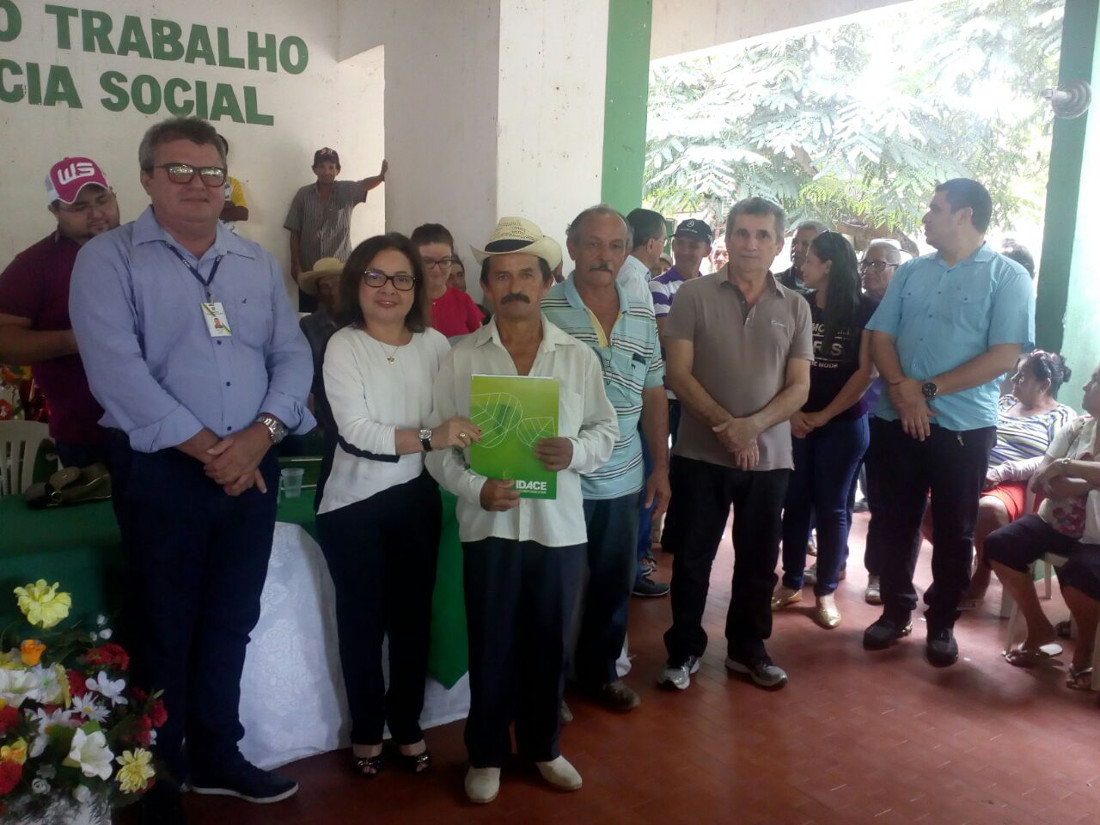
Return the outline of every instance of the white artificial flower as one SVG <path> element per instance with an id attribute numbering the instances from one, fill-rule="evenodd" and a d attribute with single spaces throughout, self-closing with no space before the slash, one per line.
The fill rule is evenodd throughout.
<path id="1" fill-rule="evenodd" d="M 87 735 L 84 730 L 79 729 L 75 732 L 72 742 L 72 747 L 68 755 L 68 759 L 81 769 L 82 773 L 88 777 L 97 777 L 103 780 L 108 780 L 112 773 L 112 763 L 115 757 L 107 745 L 106 738 L 102 731 L 96 731 Z M 78 797 L 78 801 L 85 802 Z"/>
<path id="2" fill-rule="evenodd" d="M 108 620 L 104 614 L 98 614 L 95 619 L 95 623 L 97 627 L 103 627 L 107 624 Z"/>
<path id="3" fill-rule="evenodd" d="M 35 712 L 33 717 L 37 724 L 37 733 L 31 744 L 29 754 L 31 758 L 36 758 L 42 755 L 49 743 L 49 730 L 57 725 L 75 728 L 80 726 L 80 722 L 73 719 L 73 711 L 60 709 L 49 712 L 39 707 Z"/>
<path id="4" fill-rule="evenodd" d="M 38 777 L 32 780 L 31 787 L 32 793 L 39 795 L 43 795 L 49 793 L 50 789 L 50 784 L 44 779 Z"/>
<path id="5" fill-rule="evenodd" d="M 95 700 L 95 696 L 89 693 L 81 697 L 73 697 L 73 712 L 82 716 L 89 720 L 93 720 L 101 723 L 105 721 L 109 714 L 109 709 L 101 705 Z"/>
<path id="6" fill-rule="evenodd" d="M 92 793 L 88 787 L 84 785 L 77 785 L 72 792 L 74 799 L 79 803 L 83 805 L 91 801 L 92 797 Z"/>
<path id="7" fill-rule="evenodd" d="M 101 640 L 108 640 L 112 637 L 113 633 L 112 629 L 104 627 L 98 634 Z"/>
<path id="8" fill-rule="evenodd" d="M 39 767 L 37 772 L 38 776 L 46 780 L 52 780 L 56 778 L 56 766 L 49 764 L 44 764 Z"/>
<path id="9" fill-rule="evenodd" d="M 31 670 L 0 667 L 0 698 L 4 699 L 6 703 L 17 708 L 28 698 L 35 699 L 34 692 L 38 682 L 36 674 Z"/>
<path id="10" fill-rule="evenodd" d="M 111 680 L 104 671 L 100 671 L 97 677 L 86 680 L 86 689 L 100 694 L 115 704 L 127 704 L 129 700 L 122 694 L 126 687 L 126 679 Z"/>

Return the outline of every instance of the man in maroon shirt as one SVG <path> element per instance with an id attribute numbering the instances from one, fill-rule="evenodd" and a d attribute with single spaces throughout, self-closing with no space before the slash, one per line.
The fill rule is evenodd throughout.
<path id="1" fill-rule="evenodd" d="M 105 458 L 102 432 L 97 422 L 104 412 L 90 392 L 69 319 L 69 284 L 74 262 L 81 245 L 94 236 L 120 226 L 117 200 L 98 165 L 86 157 L 71 157 L 57 162 L 46 177 L 48 208 L 57 220 L 57 230 L 16 256 L 0 276 L 0 364 L 29 365 L 50 406 L 49 433 L 57 443 L 59 458 L 64 466 L 85 466 Z"/>

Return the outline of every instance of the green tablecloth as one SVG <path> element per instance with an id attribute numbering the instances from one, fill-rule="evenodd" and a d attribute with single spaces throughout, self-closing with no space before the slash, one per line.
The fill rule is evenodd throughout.
<path id="1" fill-rule="evenodd" d="M 30 511 L 19 496 L 0 498 L 0 630 L 20 617 L 12 588 L 40 579 L 60 583 L 61 589 L 73 595 L 71 620 L 86 620 L 89 627 L 97 614 L 116 615 L 125 598 L 119 532 L 109 501 L 58 509 Z M 462 574 L 462 553 L 455 514 L 456 498 L 443 491 L 443 529 L 434 597 L 429 673 L 448 689 L 466 672 L 468 665 Z M 278 521 L 300 525 L 316 539 L 312 490 L 298 498 L 281 500 L 277 516 Z M 19 630 L 22 636 L 30 629 L 24 624 Z"/>

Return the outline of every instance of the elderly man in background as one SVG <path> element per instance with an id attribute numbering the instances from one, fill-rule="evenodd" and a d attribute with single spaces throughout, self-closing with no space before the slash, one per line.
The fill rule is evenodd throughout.
<path id="1" fill-rule="evenodd" d="M 801 269 L 813 239 L 829 228 L 819 221 L 808 220 L 800 223 L 794 231 L 791 242 L 791 266 L 786 270 L 775 275 L 776 280 L 784 286 L 795 291 L 804 292 L 805 288 L 802 280 Z"/>
<path id="2" fill-rule="evenodd" d="M 228 795 L 254 802 L 275 802 L 296 793 L 297 783 L 248 763 L 237 748 L 244 731 L 239 719 L 240 681 L 249 635 L 257 620 L 273 537 L 279 469 L 273 447 L 291 430 L 306 432 L 315 424 L 306 404 L 312 370 L 309 351 L 287 297 L 279 265 L 259 246 L 232 233 L 219 220 L 227 171 L 221 143 L 211 124 L 192 117 L 161 121 L 146 132 L 139 150 L 141 182 L 152 203 L 137 220 L 86 243 L 73 271 L 69 313 L 93 394 L 104 407 L 116 504 L 128 577 L 125 616 L 136 686 L 162 691 L 169 719 L 159 731 L 155 751 L 170 770 L 142 800 L 142 822 L 159 825 L 184 822 L 177 784 L 189 779 L 195 793 Z"/>

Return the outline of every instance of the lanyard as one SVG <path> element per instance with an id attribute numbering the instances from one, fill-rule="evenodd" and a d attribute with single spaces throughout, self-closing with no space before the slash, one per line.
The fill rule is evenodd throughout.
<path id="1" fill-rule="evenodd" d="M 213 301 L 211 285 L 218 270 L 222 256 L 218 256 L 215 260 L 208 277 L 204 279 L 197 269 L 188 262 L 177 249 L 169 244 L 167 247 L 180 261 L 199 282 L 205 288 L 207 301 Z"/>

